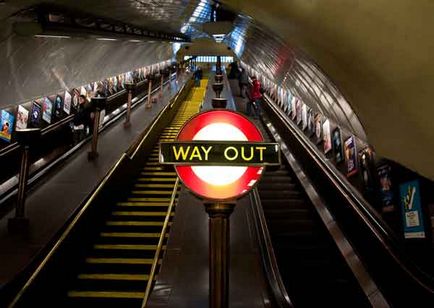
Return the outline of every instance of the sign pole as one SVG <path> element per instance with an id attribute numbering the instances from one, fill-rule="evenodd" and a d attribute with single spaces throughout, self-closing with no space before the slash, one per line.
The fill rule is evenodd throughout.
<path id="1" fill-rule="evenodd" d="M 218 202 L 214 203 L 205 203 L 205 209 L 209 216 L 209 291 L 209 308 L 228 308 L 229 290 L 229 276 L 230 246 L 230 226 L 229 218 L 235 206 L 235 203 L 223 203 Z"/>

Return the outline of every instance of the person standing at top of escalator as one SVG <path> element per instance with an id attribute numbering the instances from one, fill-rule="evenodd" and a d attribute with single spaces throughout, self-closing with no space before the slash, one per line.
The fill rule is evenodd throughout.
<path id="1" fill-rule="evenodd" d="M 250 90 L 249 100 L 247 104 L 247 114 L 248 116 L 252 116 L 252 114 L 254 118 L 259 118 L 260 114 L 261 116 L 262 93 L 260 81 L 255 77 L 257 76 L 253 76 L 251 77 L 252 81 L 252 84 Z M 253 109 L 254 116 L 252 113 L 252 107 Z"/>
<path id="2" fill-rule="evenodd" d="M 203 73 L 201 67 L 199 66 L 194 73 L 195 86 L 198 87 L 200 86 L 200 80 L 202 79 L 203 75 Z"/>

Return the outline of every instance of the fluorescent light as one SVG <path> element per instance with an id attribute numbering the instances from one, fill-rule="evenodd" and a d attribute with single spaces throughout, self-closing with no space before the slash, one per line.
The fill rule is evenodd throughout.
<path id="1" fill-rule="evenodd" d="M 137 42 L 135 43 L 143 42 L 141 40 L 131 39 L 133 40 L 129 40 L 129 42 Z"/>
<path id="2" fill-rule="evenodd" d="M 217 43 L 221 43 L 225 37 L 225 34 L 214 34 L 212 35 L 215 40 Z"/>
<path id="3" fill-rule="evenodd" d="M 34 35 L 34 37 L 43 38 L 52 38 L 67 39 L 71 38 L 70 36 L 56 35 L 49 35 L 37 34 L 39 35 Z"/>
<path id="4" fill-rule="evenodd" d="M 117 41 L 117 39 L 111 38 L 97 38 L 97 40 L 104 41 Z"/>

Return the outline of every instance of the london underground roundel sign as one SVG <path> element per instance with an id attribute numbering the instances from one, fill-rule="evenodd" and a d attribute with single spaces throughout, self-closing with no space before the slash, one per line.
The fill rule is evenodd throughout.
<path id="1" fill-rule="evenodd" d="M 279 148 L 277 144 L 271 143 L 265 143 L 261 134 L 257 127 L 245 117 L 239 113 L 227 110 L 212 110 L 195 115 L 182 127 L 175 142 L 164 142 L 160 144 L 160 163 L 167 164 L 174 164 L 178 175 L 186 187 L 201 197 L 211 200 L 226 200 L 238 198 L 253 188 L 260 178 L 263 172 L 264 165 L 280 164 Z"/>

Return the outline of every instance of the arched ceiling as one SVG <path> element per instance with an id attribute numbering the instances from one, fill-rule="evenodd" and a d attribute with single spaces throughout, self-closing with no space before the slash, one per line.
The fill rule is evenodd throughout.
<path id="1" fill-rule="evenodd" d="M 432 179 L 434 178 L 434 126 L 432 118 L 434 111 L 434 20 L 434 2 L 427 0 L 414 1 L 398 0 L 308 0 L 265 1 L 259 0 L 223 0 L 222 2 L 233 10 L 250 16 L 270 30 L 270 36 L 277 35 L 289 45 L 300 49 L 315 61 L 334 82 L 349 101 L 364 126 L 369 141 L 380 155 L 394 160 Z"/>
<path id="2" fill-rule="evenodd" d="M 434 180 L 434 160 L 432 156 L 434 149 L 434 129 L 431 118 L 434 111 L 432 100 L 434 96 L 434 2 L 429 0 L 410 1 L 406 0 L 267 0 L 221 0 L 224 6 L 249 18 L 272 38 L 286 45 L 287 51 L 298 50 L 314 61 L 333 82 L 351 105 L 364 127 L 368 140 L 380 155 L 394 160 Z M 209 1 L 187 0 L 96 0 L 91 2 L 83 0 L 57 0 L 52 2 L 99 15 L 116 19 L 152 29 L 180 32 L 191 19 L 197 6 Z M 42 1 L 22 0 L 0 4 L 0 17 L 3 25 L 5 18 L 20 10 Z M 255 47 L 254 36 L 250 41 L 250 53 L 254 54 L 256 48 L 259 60 L 268 51 L 261 46 Z M 192 35 L 201 35 L 193 30 Z"/>

